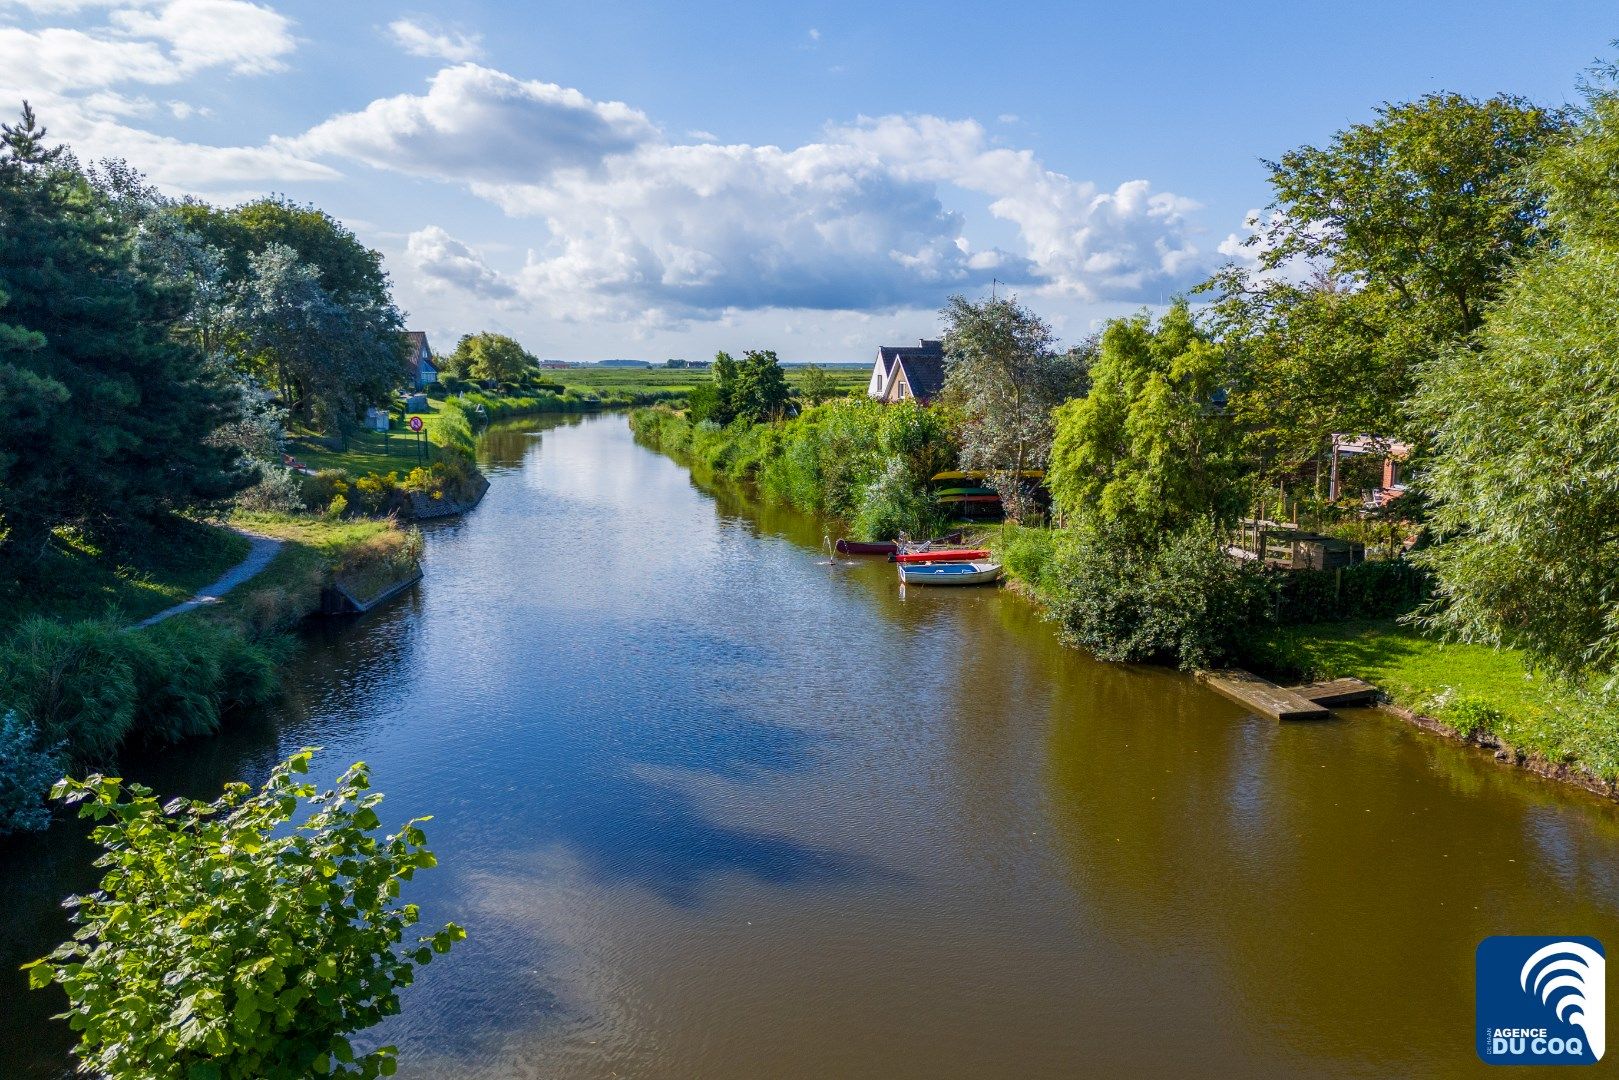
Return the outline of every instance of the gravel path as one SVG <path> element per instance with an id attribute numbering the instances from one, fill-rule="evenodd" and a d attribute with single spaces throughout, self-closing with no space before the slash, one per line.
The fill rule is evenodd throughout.
<path id="1" fill-rule="evenodd" d="M 263 571 L 280 551 L 284 541 L 237 530 L 251 541 L 251 549 L 245 559 L 190 599 L 159 612 L 137 624 L 137 627 L 147 627 L 179 614 L 206 605 L 217 603 L 224 594 Z"/>

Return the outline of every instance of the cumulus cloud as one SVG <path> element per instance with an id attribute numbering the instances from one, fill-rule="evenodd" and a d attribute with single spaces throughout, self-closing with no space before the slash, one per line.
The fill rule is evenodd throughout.
<path id="1" fill-rule="evenodd" d="M 284 144 L 295 152 L 348 156 L 378 167 L 443 179 L 479 177 L 492 182 L 535 182 L 560 170 L 594 166 L 608 156 L 625 153 L 656 136 L 656 130 L 643 114 L 619 102 L 595 102 L 578 91 L 543 82 L 522 80 L 476 64 L 462 64 L 436 73 L 425 95 L 400 95 L 375 101 L 361 111 L 336 116 Z"/>
<path id="2" fill-rule="evenodd" d="M 576 91 L 468 64 L 440 71 L 424 93 L 382 99 L 357 112 L 337 116 L 283 145 L 304 155 L 354 158 L 379 167 L 463 184 L 513 217 L 544 222 L 525 268 L 505 281 L 520 295 L 562 318 L 629 317 L 669 322 L 765 308 L 880 311 L 935 306 L 950 292 L 982 289 L 991 277 L 1082 300 L 1149 301 L 1190 283 L 1206 265 L 1188 217 L 1198 204 L 1135 179 L 1107 190 L 1048 169 L 1030 151 L 996 147 L 980 124 L 925 116 L 883 117 L 828 128 L 822 139 L 797 147 L 671 141 L 642 113 L 620 102 L 595 102 Z M 1021 251 L 974 243 L 966 216 L 942 202 L 949 188 L 987 196 L 990 214 L 1017 227 Z M 477 266 L 455 259 L 447 279 L 489 286 Z M 451 255 L 440 236 L 432 249 Z"/>
<path id="3" fill-rule="evenodd" d="M 36 30 L 0 26 L 0 82 L 7 88 L 30 93 L 90 90 L 123 84 L 170 85 L 210 68 L 223 68 L 239 74 L 257 74 L 281 69 L 295 45 L 288 20 L 275 11 L 244 0 L 169 0 L 144 6 L 124 5 L 109 12 L 105 25 L 85 28 L 48 27 Z"/>
<path id="4" fill-rule="evenodd" d="M 0 0 L 0 10 L 25 6 L 32 15 L 101 11 L 103 21 L 76 28 L 0 26 L 0 98 L 32 100 L 53 137 L 70 143 L 82 158 L 124 157 L 148 172 L 154 182 L 169 192 L 234 194 L 270 183 L 335 178 L 334 168 L 273 146 L 207 146 L 161 136 L 132 125 L 130 120 L 155 114 L 159 104 L 128 87 L 171 86 L 212 70 L 247 76 L 279 71 L 296 45 L 290 21 L 271 8 L 244 0 L 75 0 Z M 202 110 L 174 100 L 166 106 L 181 120 Z"/>
<path id="5" fill-rule="evenodd" d="M 443 29 L 420 19 L 401 18 L 389 24 L 388 33 L 393 41 L 411 55 L 441 59 L 456 62 L 475 60 L 483 55 L 481 35 Z"/>
<path id="6" fill-rule="evenodd" d="M 516 297 L 517 291 L 513 284 L 500 275 L 472 247 L 454 238 L 439 226 L 429 226 L 408 236 L 406 254 L 409 262 L 422 278 L 455 287 L 485 299 L 509 301 Z"/>

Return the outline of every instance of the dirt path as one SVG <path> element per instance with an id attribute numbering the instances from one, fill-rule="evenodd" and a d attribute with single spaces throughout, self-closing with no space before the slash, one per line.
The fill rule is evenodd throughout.
<path id="1" fill-rule="evenodd" d="M 251 548 L 245 559 L 188 600 L 159 612 L 136 624 L 137 628 L 150 626 L 178 614 L 218 602 L 224 594 L 263 571 L 281 550 L 284 541 L 237 530 L 251 542 Z"/>

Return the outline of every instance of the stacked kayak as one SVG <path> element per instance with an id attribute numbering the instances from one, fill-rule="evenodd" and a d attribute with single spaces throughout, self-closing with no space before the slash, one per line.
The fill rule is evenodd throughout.
<path id="1" fill-rule="evenodd" d="M 980 561 L 923 563 L 899 563 L 898 570 L 901 582 L 908 585 L 934 585 L 957 586 L 987 584 L 995 582 L 1001 576 L 1002 568 L 999 563 Z"/>

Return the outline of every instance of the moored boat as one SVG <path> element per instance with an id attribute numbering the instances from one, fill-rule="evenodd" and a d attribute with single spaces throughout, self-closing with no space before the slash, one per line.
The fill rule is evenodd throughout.
<path id="1" fill-rule="evenodd" d="M 987 561 L 923 563 L 900 563 L 898 569 L 902 584 L 956 586 L 986 584 L 994 582 L 1000 578 L 1002 571 L 1001 564 Z"/>
<path id="2" fill-rule="evenodd" d="M 906 564 L 961 562 L 987 559 L 992 553 L 986 549 L 942 549 L 913 552 L 897 553 L 891 557 L 890 561 Z"/>

